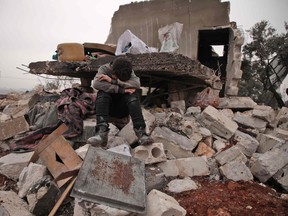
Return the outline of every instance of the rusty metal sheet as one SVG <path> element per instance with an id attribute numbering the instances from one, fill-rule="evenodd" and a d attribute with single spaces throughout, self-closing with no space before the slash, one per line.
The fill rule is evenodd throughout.
<path id="1" fill-rule="evenodd" d="M 145 174 L 145 166 L 144 162 L 132 157 L 90 146 L 78 175 L 77 179 L 71 193 L 72 197 L 83 199 L 91 202 L 98 203 L 133 212 L 141 213 L 145 213 L 146 203 Z"/>

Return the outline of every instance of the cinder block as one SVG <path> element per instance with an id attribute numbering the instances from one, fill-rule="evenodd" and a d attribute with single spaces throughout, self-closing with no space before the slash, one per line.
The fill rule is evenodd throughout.
<path id="1" fill-rule="evenodd" d="M 145 164 L 152 164 L 165 161 L 167 160 L 162 143 L 153 143 L 152 145 L 142 146 L 144 145 L 139 146 L 134 149 L 134 157 L 139 159 L 145 161 Z"/>

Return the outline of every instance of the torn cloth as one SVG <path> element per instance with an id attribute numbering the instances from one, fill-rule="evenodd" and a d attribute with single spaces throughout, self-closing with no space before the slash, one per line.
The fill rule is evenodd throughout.
<path id="1" fill-rule="evenodd" d="M 27 136 L 18 140 L 14 143 L 10 144 L 10 150 L 14 152 L 22 152 L 33 151 L 37 145 L 39 141 L 44 135 L 48 135 L 54 131 L 60 124 L 64 123 L 68 126 L 68 130 L 62 135 L 66 138 L 71 138 L 80 135 L 83 131 L 83 121 L 88 115 L 92 115 L 96 112 L 95 108 L 96 94 L 84 92 L 80 89 L 76 88 L 70 88 L 62 91 L 61 96 L 56 102 L 58 118 L 58 122 L 54 125 L 48 126 L 35 131 Z"/>
<path id="2" fill-rule="evenodd" d="M 57 107 L 58 118 L 64 122 L 69 128 L 63 135 L 67 138 L 71 138 L 82 134 L 83 130 L 83 120 L 89 115 L 95 114 L 95 109 L 96 93 L 90 93 L 84 92 L 78 88 L 70 88 L 62 91 L 60 99 L 56 101 Z"/>

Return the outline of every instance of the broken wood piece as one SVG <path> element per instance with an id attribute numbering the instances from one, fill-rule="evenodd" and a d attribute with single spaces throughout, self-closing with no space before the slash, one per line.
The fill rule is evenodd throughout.
<path id="1" fill-rule="evenodd" d="M 54 216 L 61 205 L 71 190 L 77 178 L 75 176 L 68 185 L 66 189 L 65 189 L 57 202 L 51 211 L 48 216 Z"/>
<path id="2" fill-rule="evenodd" d="M 69 177 L 76 176 L 77 176 L 78 173 L 82 164 L 83 163 L 79 164 L 79 166 L 74 169 L 66 171 L 60 174 L 54 179 L 55 181 L 56 182 Z"/>
<path id="3" fill-rule="evenodd" d="M 45 136 L 45 139 L 42 139 L 37 146 L 34 151 L 34 153 L 31 158 L 29 162 L 33 162 L 33 163 L 37 161 L 39 157 L 39 153 L 43 151 L 47 146 L 51 144 L 55 139 L 69 129 L 68 128 L 65 124 L 64 124 L 62 124 L 48 136 Z"/>
<path id="4" fill-rule="evenodd" d="M 62 124 L 54 131 L 43 140 L 39 144 L 36 149 L 30 161 L 33 162 L 39 157 L 43 162 L 43 164 L 47 167 L 51 174 L 56 180 L 58 176 L 58 181 L 55 181 L 60 188 L 62 186 L 73 177 L 71 175 L 63 179 L 63 173 L 66 173 L 68 171 L 75 170 L 79 169 L 82 163 L 82 159 L 76 154 L 74 150 L 69 143 L 61 134 L 65 132 L 69 128 L 64 124 Z"/>

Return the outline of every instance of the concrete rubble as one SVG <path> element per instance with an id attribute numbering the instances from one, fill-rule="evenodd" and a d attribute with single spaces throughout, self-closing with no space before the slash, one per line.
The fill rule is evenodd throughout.
<path id="1" fill-rule="evenodd" d="M 174 193 L 190 190 L 195 190 L 202 186 L 193 180 L 193 176 L 201 176 L 216 180 L 251 181 L 258 181 L 264 183 L 272 180 L 288 192 L 288 129 L 286 120 L 287 112 L 286 106 L 276 111 L 266 106 L 255 105 L 251 99 L 238 97 L 233 100 L 233 107 L 228 101 L 232 98 L 221 98 L 221 108 L 207 106 L 204 110 L 197 107 L 183 108 L 183 101 L 173 102 L 173 108 L 142 108 L 151 136 L 156 142 L 148 146 L 135 146 L 135 135 L 130 121 L 121 131 L 111 124 L 107 150 L 116 153 L 144 161 L 146 173 L 145 181 L 147 197 L 146 215 L 163 215 L 168 214 L 185 215 L 185 211 L 176 200 L 163 192 L 163 188 Z M 61 192 L 51 177 L 47 178 L 47 169 L 39 160 L 35 163 L 29 162 L 33 152 L 14 153 L 12 152 L 0 158 L 0 174 L 18 182 L 18 194 L 1 190 L 7 198 L 1 200 L 1 210 L 12 216 L 16 204 L 24 208 L 21 214 L 30 215 L 44 215 L 48 212 L 40 211 L 44 208 L 51 210 L 55 202 L 54 198 Z M 105 215 L 136 215 L 138 214 L 106 205 L 75 199 L 74 216 L 97 213 Z M 90 146 L 84 142 L 86 138 L 94 134 L 95 116 L 90 116 L 84 120 L 84 137 L 66 139 L 73 147 L 76 152 L 83 160 Z M 24 136 L 23 132 L 32 126 L 27 123 L 19 125 L 18 134 L 12 127 L 13 136 L 2 137 L 1 147 L 6 148 L 16 139 Z M 1 119 L 1 126 L 15 119 L 6 112 L 7 117 Z M 6 132 L 7 127 L 1 127 L 1 133 Z M 17 202 L 10 202 L 10 199 L 17 200 Z M 40 99 L 37 104 L 44 103 Z M 21 121 L 25 120 L 23 115 Z M 176 110 L 175 107 L 182 107 Z"/>

